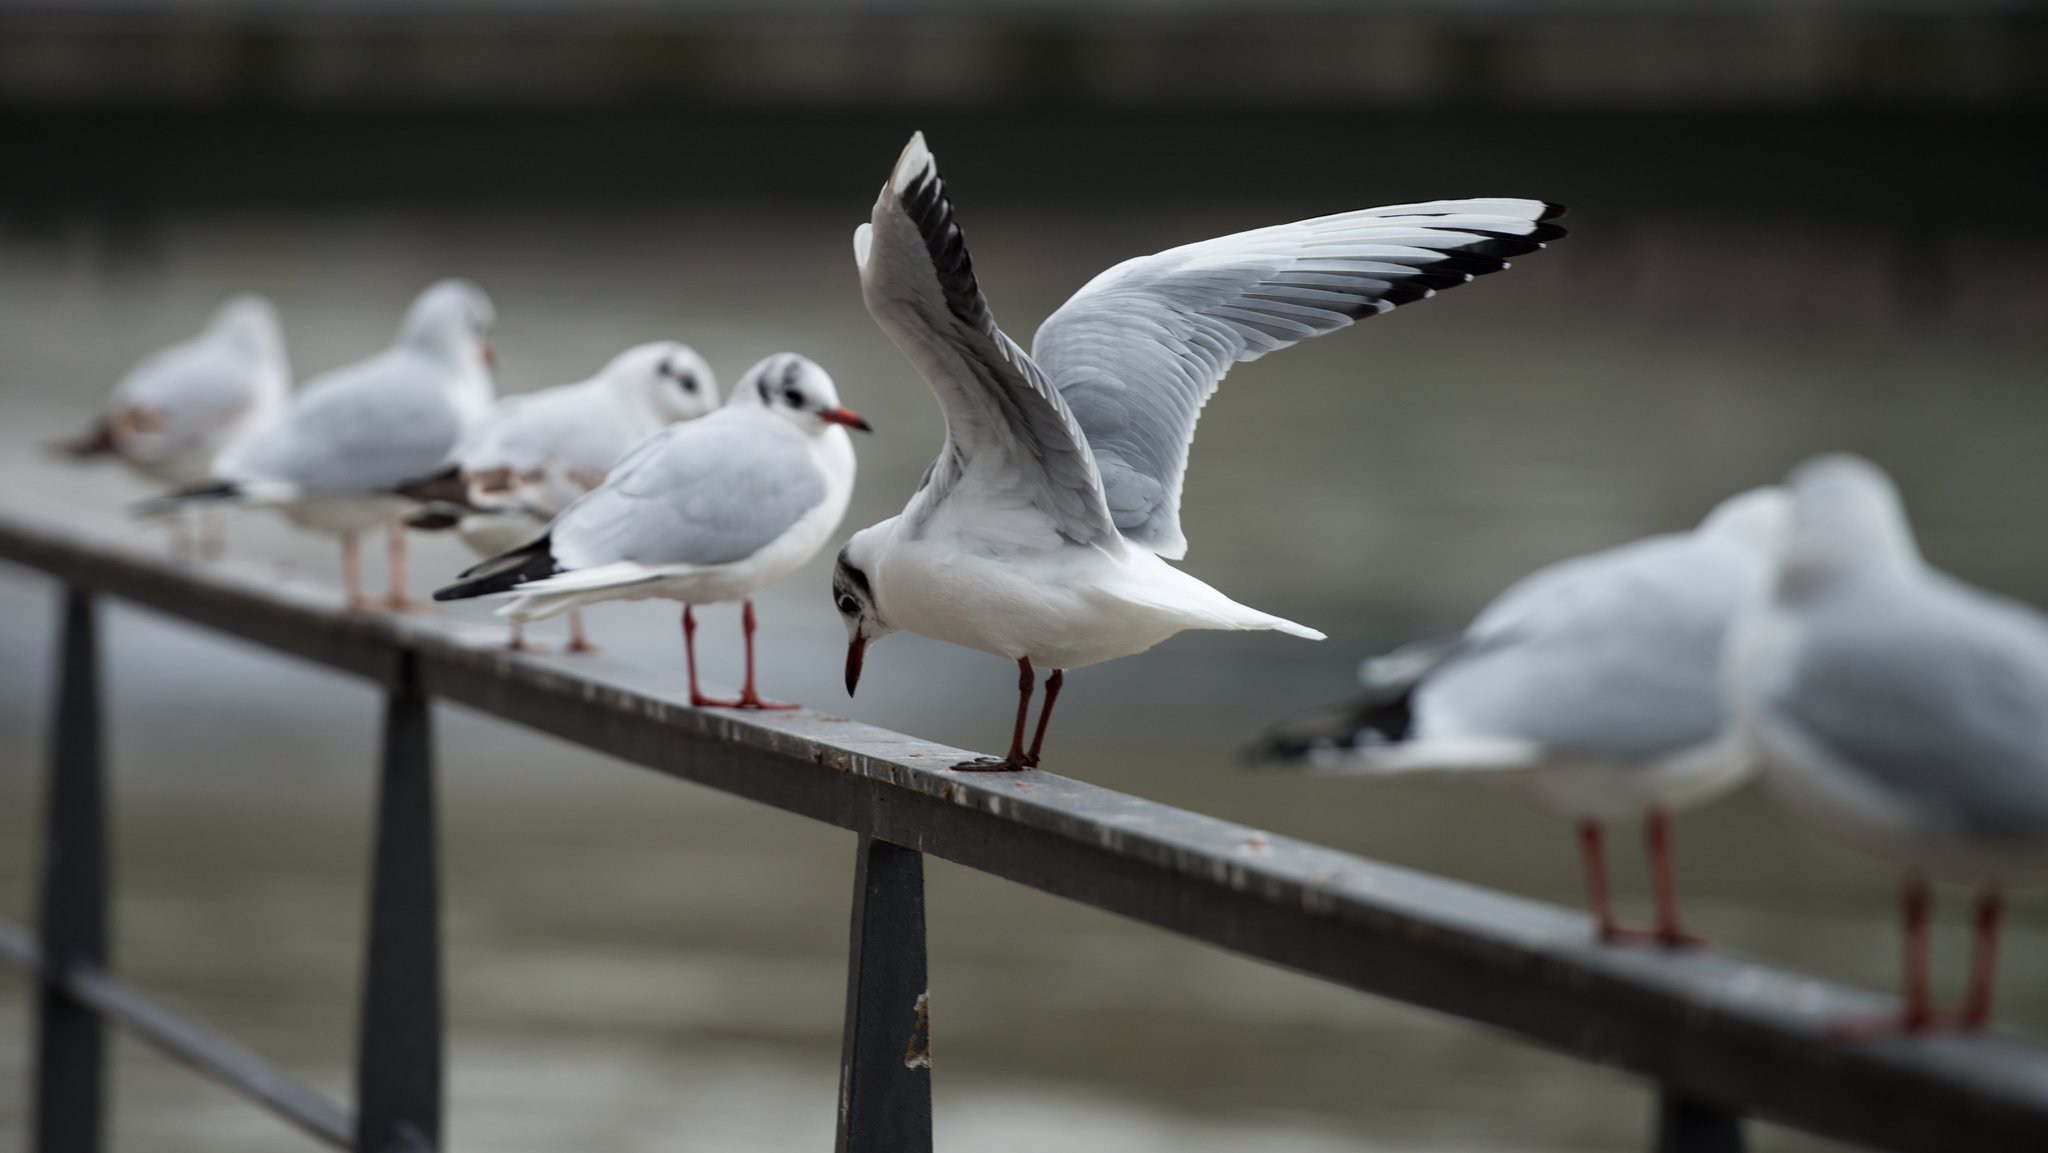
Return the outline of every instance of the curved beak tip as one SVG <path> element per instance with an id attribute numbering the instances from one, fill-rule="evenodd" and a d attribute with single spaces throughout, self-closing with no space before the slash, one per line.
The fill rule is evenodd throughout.
<path id="1" fill-rule="evenodd" d="M 865 648 L 865 638 L 857 637 L 849 642 L 845 670 L 845 686 L 850 698 L 854 696 L 861 675 Z"/>
<path id="2" fill-rule="evenodd" d="M 842 406 L 819 413 L 820 417 L 825 421 L 864 432 L 873 432 L 872 427 L 865 419 L 846 407 Z"/>

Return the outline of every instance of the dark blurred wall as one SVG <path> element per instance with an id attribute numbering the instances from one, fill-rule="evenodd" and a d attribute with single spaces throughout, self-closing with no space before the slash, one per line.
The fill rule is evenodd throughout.
<path id="1" fill-rule="evenodd" d="M 1079 211 L 1117 198 L 1163 209 L 1229 206 L 1281 216 L 1447 195 L 1534 194 L 1573 205 L 1579 281 L 1623 310 L 1767 314 L 1789 323 L 1890 324 L 1908 311 L 2003 332 L 2048 332 L 2048 294 L 2035 271 L 2048 257 L 2039 142 L 2048 138 L 2048 17 L 2039 5 L 1945 2 L 1510 4 L 984 0 L 966 3 L 681 3 L 658 0 L 381 0 L 377 2 L 106 0 L 0 3 L 0 226 L 33 232 L 78 222 L 114 232 L 146 230 L 153 214 L 187 208 L 508 207 L 585 212 L 597 206 L 864 206 L 909 129 L 925 128 L 975 206 Z"/>

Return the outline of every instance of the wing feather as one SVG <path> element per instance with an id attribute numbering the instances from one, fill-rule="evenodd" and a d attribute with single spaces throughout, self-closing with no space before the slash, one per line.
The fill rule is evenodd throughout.
<path id="1" fill-rule="evenodd" d="M 1563 234 L 1556 206 L 1535 200 L 1485 199 L 1388 206 L 1254 230 L 1123 262 L 1090 281 L 1040 327 L 1032 353 L 1071 411 L 1092 454 L 1115 525 L 1125 538 L 1171 559 L 1186 553 L 1178 512 L 1187 453 L 1200 412 L 1232 364 L 1247 361 L 1506 267 L 1508 260 Z"/>

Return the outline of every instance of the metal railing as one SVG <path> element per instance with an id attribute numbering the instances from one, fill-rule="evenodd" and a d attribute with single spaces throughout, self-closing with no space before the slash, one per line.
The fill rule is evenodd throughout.
<path id="1" fill-rule="evenodd" d="M 0 558 L 51 575 L 65 587 L 41 882 L 40 941 L 0 920 L 0 953 L 39 975 L 33 1123 L 36 1153 L 96 1153 L 104 1111 L 104 1021 L 113 1020 L 336 1148 L 395 1153 L 442 1148 L 443 1012 L 430 700 L 455 702 L 657 771 L 858 832 L 837 1142 L 846 1153 L 916 1153 L 932 1149 L 922 862 L 925 853 L 1307 974 L 1491 1027 L 1525 1041 L 1650 1079 L 1661 1093 L 1653 1147 L 1666 1153 L 1722 1153 L 1743 1148 L 1745 1114 L 1879 1149 L 1936 1153 L 2048 1149 L 2048 1051 L 2001 1034 L 1847 1045 L 1827 1036 L 1831 1019 L 1883 1006 L 1881 999 L 1717 952 L 1667 953 L 1596 945 L 1581 914 L 1398 868 L 1046 773 L 953 774 L 966 752 L 808 710 L 759 714 L 692 709 L 680 702 L 675 678 L 600 657 L 561 661 L 480 647 L 443 621 L 346 613 L 331 592 L 224 566 L 195 566 L 59 519 L 0 510 Z M 387 694 L 353 1113 L 119 981 L 109 972 L 106 835 L 95 601 L 110 596 L 371 680 Z"/>

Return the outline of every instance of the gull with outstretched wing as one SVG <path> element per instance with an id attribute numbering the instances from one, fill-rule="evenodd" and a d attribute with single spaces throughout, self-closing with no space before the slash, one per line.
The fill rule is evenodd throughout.
<path id="1" fill-rule="evenodd" d="M 961 766 L 1013 770 L 1035 766 L 1065 670 L 1141 652 L 1186 629 L 1276 630 L 1316 640 L 1322 633 L 1240 604 L 1166 562 L 1185 553 L 1178 509 L 1187 454 L 1201 408 L 1231 366 L 1496 271 L 1562 233 L 1555 204 L 1517 199 L 1454 200 L 1362 210 L 1247 232 L 1127 261 L 1091 280 L 1041 326 L 1029 354 L 1000 329 L 981 290 L 936 162 L 919 133 L 907 145 L 854 244 L 867 309 L 934 390 L 945 417 L 947 440 L 902 514 L 855 534 L 840 555 L 832 592 L 850 638 L 845 681 L 854 690 L 869 643 L 903 629 L 1018 662 L 1019 706 L 1008 756 Z M 1035 737 L 1023 744 L 1036 665 L 1052 668 Z"/>

